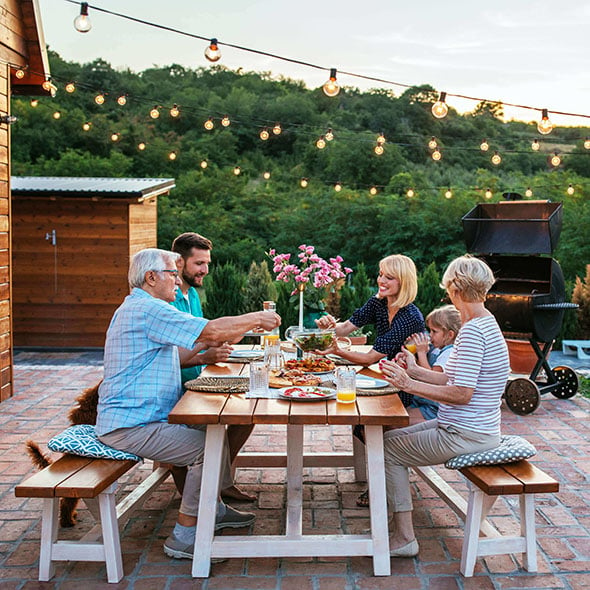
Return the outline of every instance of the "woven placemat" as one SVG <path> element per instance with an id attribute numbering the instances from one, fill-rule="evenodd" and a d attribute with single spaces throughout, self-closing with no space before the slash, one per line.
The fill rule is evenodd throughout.
<path id="1" fill-rule="evenodd" d="M 184 387 L 189 390 L 213 393 L 245 393 L 249 388 L 249 378 L 245 377 L 230 377 L 226 378 L 212 377 L 198 377 L 198 378 L 185 382 Z"/>

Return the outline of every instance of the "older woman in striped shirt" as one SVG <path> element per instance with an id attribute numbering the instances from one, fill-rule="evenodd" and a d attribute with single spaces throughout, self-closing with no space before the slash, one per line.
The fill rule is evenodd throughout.
<path id="1" fill-rule="evenodd" d="M 392 556 L 409 557 L 417 555 L 419 548 L 415 537 L 412 520 L 412 503 L 409 481 L 408 467 L 438 464 L 458 455 L 483 451 L 496 447 L 500 442 L 500 405 L 510 369 L 506 344 L 495 318 L 484 306 L 487 293 L 495 281 L 493 273 L 484 261 L 470 256 L 462 256 L 452 261 L 444 273 L 441 284 L 460 313 L 462 325 L 443 373 L 437 372 L 418 366 L 410 353 L 402 352 L 392 361 L 382 361 L 380 366 L 385 378 L 401 390 L 439 402 L 439 413 L 436 419 L 385 433 L 385 466 L 389 509 L 393 512 L 394 531 L 390 539 L 390 552 Z"/>

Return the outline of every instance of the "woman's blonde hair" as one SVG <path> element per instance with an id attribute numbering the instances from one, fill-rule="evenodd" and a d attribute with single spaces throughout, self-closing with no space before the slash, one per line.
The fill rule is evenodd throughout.
<path id="1" fill-rule="evenodd" d="M 495 282 L 495 278 L 490 268 L 483 260 L 469 255 L 465 255 L 457 258 L 450 263 L 443 276 L 440 286 L 447 291 L 452 287 L 458 291 L 462 299 L 466 302 L 481 302 L 485 301 L 487 293 Z"/>
<path id="2" fill-rule="evenodd" d="M 427 326 L 433 325 L 446 332 L 453 331 L 456 337 L 461 327 L 461 317 L 459 312 L 455 306 L 451 305 L 446 305 L 432 310 L 425 319 Z"/>
<path id="3" fill-rule="evenodd" d="M 400 282 L 400 289 L 395 302 L 395 305 L 400 308 L 407 306 L 415 300 L 418 288 L 417 281 L 417 273 L 415 264 L 409 257 L 399 254 L 393 254 L 382 259 L 379 264 L 380 271 L 387 275 L 394 277 Z"/>

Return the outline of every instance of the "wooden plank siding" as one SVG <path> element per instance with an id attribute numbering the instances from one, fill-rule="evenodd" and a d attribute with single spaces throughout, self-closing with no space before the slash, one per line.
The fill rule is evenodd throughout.
<path id="1" fill-rule="evenodd" d="M 143 248 L 157 246 L 157 197 L 139 203 L 126 200 L 81 198 L 53 198 L 49 197 L 13 197 L 12 210 L 13 237 L 13 300 L 14 345 L 42 347 L 102 347 L 112 314 L 129 292 L 127 275 L 130 256 Z M 56 231 L 56 247 L 45 237 Z"/>

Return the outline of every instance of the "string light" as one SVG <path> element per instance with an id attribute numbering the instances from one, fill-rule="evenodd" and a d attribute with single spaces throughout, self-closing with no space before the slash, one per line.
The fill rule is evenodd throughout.
<path id="1" fill-rule="evenodd" d="M 91 129 L 92 123 L 87 121 L 82 124 L 82 127 L 83 131 L 87 132 Z"/>
<path id="2" fill-rule="evenodd" d="M 561 159 L 557 152 L 555 152 L 550 158 L 550 164 L 554 167 L 558 167 L 561 163 Z"/>
<path id="3" fill-rule="evenodd" d="M 36 108 L 39 104 L 39 100 L 37 99 L 31 99 L 30 104 L 31 107 Z"/>
<path id="4" fill-rule="evenodd" d="M 204 128 L 209 131 L 213 129 L 214 127 L 214 122 L 212 118 L 208 118 L 204 123 Z"/>
<path id="5" fill-rule="evenodd" d="M 152 119 L 158 119 L 160 116 L 160 107 L 156 105 L 150 110 L 149 114 Z"/>
<path id="6" fill-rule="evenodd" d="M 330 74 L 329 79 L 324 83 L 323 87 L 323 91 L 327 97 L 334 97 L 338 95 L 340 91 L 340 87 L 337 82 L 336 77 L 337 72 L 336 68 L 330 68 Z"/>
<path id="7" fill-rule="evenodd" d="M 534 151 L 539 151 L 540 147 L 540 144 L 538 140 L 536 139 L 534 139 L 531 144 L 531 149 Z"/>
<path id="8" fill-rule="evenodd" d="M 326 141 L 332 141 L 334 138 L 334 136 L 332 128 L 328 128 L 326 132 L 324 138 L 325 136 Z"/>
<path id="9" fill-rule="evenodd" d="M 446 197 L 444 198 L 451 199 L 453 195 L 453 194 L 450 188 L 446 190 L 444 196 Z"/>
<path id="10" fill-rule="evenodd" d="M 127 101 L 127 99 L 126 95 L 120 95 L 117 99 L 117 101 L 118 105 L 122 106 L 126 105 Z"/>
<path id="11" fill-rule="evenodd" d="M 442 154 L 437 148 L 432 152 L 431 156 L 434 161 L 440 161 L 442 158 Z"/>
<path id="12" fill-rule="evenodd" d="M 268 128 L 265 128 L 261 130 L 259 136 L 261 140 L 265 141 L 269 139 L 270 135 L 267 129 Z"/>
<path id="13" fill-rule="evenodd" d="M 207 60 L 211 62 L 217 62 L 221 57 L 221 52 L 218 46 L 218 42 L 216 38 L 212 38 L 209 45 L 205 50 L 204 54 Z"/>
<path id="14" fill-rule="evenodd" d="M 432 107 L 432 113 L 435 118 L 440 119 L 444 118 L 448 113 L 448 107 L 446 103 L 446 92 L 441 92 L 438 101 L 435 102 Z"/>
<path id="15" fill-rule="evenodd" d="M 277 123 L 273 126 L 272 131 L 274 135 L 280 135 L 282 132 L 282 128 L 280 124 L 281 123 Z"/>
<path id="16" fill-rule="evenodd" d="M 239 166 L 235 166 L 233 170 L 233 174 L 236 176 L 239 176 L 241 173 L 241 168 Z"/>
<path id="17" fill-rule="evenodd" d="M 342 189 L 342 185 L 340 181 L 337 181 L 334 185 L 334 189 L 336 192 L 340 192 Z"/>
<path id="18" fill-rule="evenodd" d="M 174 150 L 168 154 L 168 159 L 171 161 L 173 161 L 177 159 L 177 152 Z"/>
<path id="19" fill-rule="evenodd" d="M 492 157 L 491 160 L 492 164 L 496 165 L 496 166 L 500 164 L 502 160 L 502 159 L 498 152 L 496 151 Z"/>
<path id="20" fill-rule="evenodd" d="M 72 82 L 68 83 L 67 83 L 64 88 L 65 88 L 66 92 L 71 93 L 73 93 L 75 90 L 75 84 Z"/>
<path id="21" fill-rule="evenodd" d="M 409 188 L 406 193 L 406 196 L 410 198 L 413 198 L 415 195 L 415 191 L 411 188 Z"/>
<path id="22" fill-rule="evenodd" d="M 169 112 L 171 117 L 176 118 L 180 115 L 180 110 L 177 104 L 173 104 Z"/>
<path id="23" fill-rule="evenodd" d="M 137 147 L 140 151 L 144 151 L 146 148 L 147 147 L 145 142 L 139 142 Z"/>
<path id="24" fill-rule="evenodd" d="M 88 13 L 88 2 L 81 2 L 80 7 L 80 13 L 74 20 L 74 26 L 77 31 L 81 33 L 86 33 L 90 31 L 92 27 L 92 24 L 89 18 Z"/>
<path id="25" fill-rule="evenodd" d="M 537 129 L 541 134 L 545 135 L 549 134 L 553 130 L 554 126 L 550 120 L 548 114 L 548 109 L 542 109 L 542 115 L 541 119 L 537 125 Z"/>
<path id="26" fill-rule="evenodd" d="M 266 180 L 269 180 L 271 176 L 271 173 L 269 171 L 265 171 L 263 174 L 263 178 Z"/>
<path id="27" fill-rule="evenodd" d="M 383 133 L 380 133 L 376 140 L 376 141 L 378 145 L 382 145 L 386 143 L 386 139 Z"/>
<path id="28" fill-rule="evenodd" d="M 486 189 L 486 190 L 484 195 L 486 199 L 491 199 L 493 195 L 493 194 L 490 188 Z"/>
<path id="29" fill-rule="evenodd" d="M 569 196 L 573 195 L 575 191 L 573 185 L 571 184 L 570 183 L 566 191 Z"/>
<path id="30" fill-rule="evenodd" d="M 94 101 L 96 104 L 100 105 L 104 104 L 105 100 L 105 98 L 104 94 L 100 93 L 95 96 Z"/>
<path id="31" fill-rule="evenodd" d="M 377 144 L 374 148 L 373 152 L 374 151 L 377 156 L 381 155 L 384 153 L 384 149 L 382 144 Z"/>
<path id="32" fill-rule="evenodd" d="M 203 159 L 200 163 L 200 167 L 204 170 L 208 167 L 208 163 L 207 160 Z"/>
<path id="33" fill-rule="evenodd" d="M 585 149 L 590 150 L 590 139 L 588 138 L 587 137 L 584 141 L 583 146 Z"/>
<path id="34" fill-rule="evenodd" d="M 51 81 L 48 79 L 46 79 L 42 84 L 42 88 L 47 91 L 49 92 L 51 89 Z"/>
<path id="35" fill-rule="evenodd" d="M 369 190 L 370 195 L 374 196 L 378 193 L 378 189 L 374 186 L 372 186 Z"/>
<path id="36" fill-rule="evenodd" d="M 52 116 L 53 116 L 54 119 L 57 120 L 61 118 L 61 114 L 60 111 L 55 111 Z"/>
<path id="37" fill-rule="evenodd" d="M 428 143 L 428 148 L 432 150 L 436 149 L 438 146 L 438 144 L 436 139 L 433 135 L 431 139 Z"/>
<path id="38" fill-rule="evenodd" d="M 25 77 L 25 73 L 23 69 L 18 69 L 15 71 L 15 75 L 17 79 L 22 79 Z"/>
<path id="39" fill-rule="evenodd" d="M 324 149 L 326 146 L 326 142 L 324 136 L 322 136 L 324 135 L 320 136 L 316 142 L 316 147 L 319 149 Z"/>
<path id="40" fill-rule="evenodd" d="M 306 188 L 308 185 L 308 179 L 306 178 L 301 178 L 300 182 L 300 186 L 303 188 Z"/>
<path id="41" fill-rule="evenodd" d="M 115 142 L 119 141 L 120 137 L 120 134 L 117 132 L 115 132 L 111 134 L 111 141 Z"/>
<path id="42" fill-rule="evenodd" d="M 481 143 L 480 146 L 481 151 L 486 152 L 489 150 L 489 145 L 486 139 L 484 138 Z"/>
<path id="43" fill-rule="evenodd" d="M 231 123 L 231 122 L 228 116 L 226 114 L 221 120 L 221 125 L 224 127 L 229 127 Z"/>
<path id="44" fill-rule="evenodd" d="M 525 192 L 525 197 L 529 198 L 533 196 L 533 192 L 531 188 L 529 187 L 528 187 Z"/>

